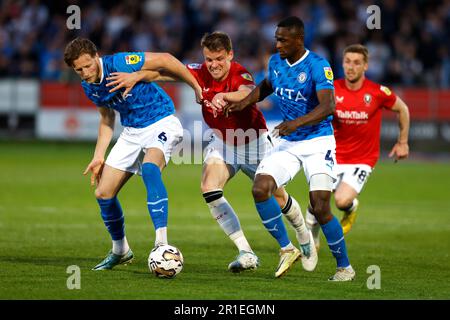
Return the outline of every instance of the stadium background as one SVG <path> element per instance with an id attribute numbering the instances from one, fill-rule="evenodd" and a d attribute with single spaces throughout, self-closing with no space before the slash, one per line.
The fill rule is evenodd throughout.
<path id="1" fill-rule="evenodd" d="M 211 1 L 200 0 L 94 1 L 4 1 L 0 2 L 0 175 L 0 231 L 1 298 L 123 298 L 182 299 L 223 298 L 227 299 L 376 298 L 448 298 L 450 289 L 438 280 L 448 274 L 449 252 L 450 208 L 448 198 L 450 139 L 450 1 L 317 1 L 233 0 Z M 144 290 L 139 282 L 147 278 L 144 261 L 152 238 L 152 229 L 145 207 L 141 203 L 145 196 L 141 182 L 136 178 L 122 192 L 129 233 L 138 252 L 140 264 L 118 278 L 129 281 L 129 290 L 121 293 L 114 289 L 115 273 L 102 280 L 86 271 L 103 255 L 107 240 L 87 179 L 80 175 L 91 156 L 97 132 L 98 116 L 94 106 L 85 98 L 76 75 L 64 65 L 62 57 L 65 44 L 76 36 L 88 37 L 96 43 L 102 55 L 121 51 L 168 51 L 186 63 L 202 61 L 199 43 L 203 33 L 218 30 L 226 31 L 233 40 L 235 59 L 248 68 L 258 81 L 263 78 L 266 58 L 274 49 L 273 36 L 277 21 L 288 15 L 297 15 L 305 21 L 305 46 L 330 60 L 336 78 L 342 76 L 341 51 L 347 44 L 361 42 L 369 47 L 370 59 L 368 77 L 392 88 L 409 105 L 411 116 L 410 159 L 395 165 L 385 158 L 397 135 L 397 125 L 393 114 L 385 112 L 382 133 L 382 159 L 362 196 L 363 212 L 349 238 L 350 252 L 362 277 L 352 285 L 338 289 L 324 288 L 323 281 L 333 268 L 330 254 L 322 248 L 319 270 L 310 278 L 297 267 L 289 277 L 298 277 L 301 284 L 293 296 L 283 293 L 293 289 L 286 283 L 271 284 L 271 266 L 276 265 L 275 246 L 262 229 L 250 199 L 250 182 L 240 176 L 228 187 L 231 203 L 235 203 L 243 225 L 265 262 L 261 271 L 264 276 L 246 275 L 238 279 L 246 291 L 233 294 L 233 280 L 223 269 L 235 253 L 210 217 L 199 191 L 200 166 L 171 166 L 165 171 L 171 202 L 169 237 L 181 248 L 187 258 L 186 271 L 160 296 L 151 290 L 161 282 L 153 282 Z M 192 120 L 201 119 L 200 108 L 195 104 L 191 90 L 182 84 L 164 84 L 165 88 L 174 100 L 178 115 L 186 128 L 192 130 Z M 376 292 L 365 289 L 365 267 L 379 263 L 385 270 L 396 269 L 383 281 L 383 290 Z M 82 294 L 77 295 L 65 287 L 65 268 L 71 264 L 81 265 L 84 275 Z M 367 6 L 377 4 L 381 10 L 381 30 L 369 30 L 366 26 Z M 81 30 L 69 30 L 66 25 L 68 6 L 74 4 L 81 8 Z M 301 173 L 289 190 L 300 199 L 303 206 L 307 203 L 304 180 Z M 259 105 L 271 124 L 279 122 L 277 107 L 268 101 Z M 198 284 L 214 278 L 217 282 L 217 290 Z M 190 225 L 192 217 L 199 218 L 198 227 Z M 97 287 L 106 286 L 111 292 L 103 294 Z M 211 258 L 214 252 L 224 252 L 223 256 Z M 188 291 L 183 284 L 183 279 L 193 287 Z M 198 261 L 212 261 L 205 266 Z M 410 265 L 399 267 L 406 260 Z M 263 287 L 274 291 L 264 293 Z"/>

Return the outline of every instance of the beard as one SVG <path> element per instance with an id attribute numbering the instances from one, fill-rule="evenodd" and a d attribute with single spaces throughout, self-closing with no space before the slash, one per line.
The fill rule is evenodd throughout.
<path id="1" fill-rule="evenodd" d="M 359 81 L 361 79 L 362 75 L 363 74 L 356 76 L 355 78 L 351 79 L 348 77 L 346 77 L 347 81 L 351 83 L 355 83 Z"/>

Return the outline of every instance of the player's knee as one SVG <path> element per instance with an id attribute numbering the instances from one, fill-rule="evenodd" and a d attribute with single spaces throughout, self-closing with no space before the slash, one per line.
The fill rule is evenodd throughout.
<path id="1" fill-rule="evenodd" d="M 312 209 L 315 215 L 317 216 L 321 216 L 325 215 L 330 212 L 329 211 L 330 205 L 323 201 L 316 201 L 312 207 Z"/>
<path id="2" fill-rule="evenodd" d="M 255 201 L 258 202 L 264 201 L 268 199 L 272 196 L 273 192 L 276 188 L 276 185 L 272 177 L 268 176 L 256 176 L 255 181 L 252 189 L 252 193 Z"/>
<path id="3" fill-rule="evenodd" d="M 335 204 L 338 209 L 343 210 L 352 205 L 353 199 L 350 198 L 345 196 L 346 195 L 335 194 Z"/>
<path id="4" fill-rule="evenodd" d="M 109 199 L 114 197 L 114 195 L 109 193 L 104 190 L 97 188 L 96 189 L 94 193 L 97 200 L 98 199 Z"/>

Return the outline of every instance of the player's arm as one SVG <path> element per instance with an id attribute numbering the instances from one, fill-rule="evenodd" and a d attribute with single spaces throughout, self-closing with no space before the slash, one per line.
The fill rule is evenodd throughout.
<path id="1" fill-rule="evenodd" d="M 203 98 L 202 95 L 202 90 L 200 86 L 195 78 L 183 64 L 176 58 L 172 55 L 168 53 L 161 53 L 145 52 L 145 61 L 141 69 L 142 70 L 149 70 L 158 71 L 162 69 L 175 76 L 179 78 L 193 88 L 195 92 L 197 102 L 200 103 Z"/>
<path id="2" fill-rule="evenodd" d="M 131 73 L 123 72 L 114 72 L 105 80 L 110 81 L 105 85 L 108 87 L 114 87 L 108 92 L 113 92 L 118 90 L 124 88 L 123 96 L 126 96 L 138 82 L 154 82 L 181 81 L 180 79 L 162 70 L 152 71 L 154 70 L 140 70 Z"/>
<path id="3" fill-rule="evenodd" d="M 408 139 L 410 123 L 409 111 L 408 107 L 405 103 L 401 98 L 397 96 L 396 100 L 391 110 L 398 113 L 398 117 L 399 133 L 398 138 L 396 143 L 390 152 L 389 157 L 394 157 L 395 161 L 402 159 L 407 158 L 409 154 L 409 150 Z"/>
<path id="4" fill-rule="evenodd" d="M 255 85 L 244 85 L 244 84 L 239 86 L 238 90 L 233 92 L 222 92 L 215 95 L 212 101 L 211 100 L 212 104 L 216 109 L 216 110 L 220 110 L 229 102 L 233 103 L 238 102 L 242 100 L 248 96 L 255 87 Z"/>
<path id="5" fill-rule="evenodd" d="M 104 166 L 105 156 L 108 147 L 112 138 L 114 130 L 115 116 L 114 110 L 107 108 L 103 107 L 99 107 L 100 119 L 99 124 L 97 141 L 95 149 L 93 158 L 86 168 L 83 174 L 86 175 L 90 170 L 91 174 L 91 184 L 93 187 L 94 184 L 99 182 L 102 172 Z"/>
<path id="6" fill-rule="evenodd" d="M 265 99 L 268 96 L 273 93 L 273 89 L 268 79 L 265 79 L 259 83 L 244 99 L 234 102 L 227 99 L 224 99 L 228 104 L 224 106 L 224 113 L 227 118 L 229 113 L 242 110 L 246 107 L 254 104 Z"/>
<path id="7" fill-rule="evenodd" d="M 299 127 L 307 125 L 313 125 L 318 123 L 327 117 L 333 114 L 335 109 L 334 90 L 330 89 L 322 89 L 317 92 L 319 103 L 312 111 L 305 115 L 290 121 L 285 121 L 274 128 L 278 130 L 278 135 L 283 136 L 288 135 L 293 132 Z"/>

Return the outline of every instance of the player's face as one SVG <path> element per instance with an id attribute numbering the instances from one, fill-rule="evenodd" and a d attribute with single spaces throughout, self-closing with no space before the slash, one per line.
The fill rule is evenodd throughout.
<path id="1" fill-rule="evenodd" d="M 75 71 L 81 78 L 83 80 L 89 83 L 94 83 L 99 81 L 100 77 L 100 72 L 99 59 L 98 55 L 93 57 L 88 54 L 83 54 L 73 62 L 73 67 Z"/>
<path id="2" fill-rule="evenodd" d="M 278 27 L 275 34 L 276 44 L 276 48 L 279 53 L 281 58 L 283 59 L 295 57 L 300 51 L 302 46 L 302 39 L 299 34 L 284 27 Z"/>
<path id="3" fill-rule="evenodd" d="M 231 62 L 233 58 L 233 51 L 228 52 L 224 49 L 217 51 L 212 51 L 205 47 L 203 50 L 203 54 L 205 59 L 205 63 L 209 72 L 214 79 L 218 81 L 224 80 L 227 76 L 229 72 L 231 66 Z"/>
<path id="4" fill-rule="evenodd" d="M 358 81 L 364 74 L 368 67 L 368 63 L 364 61 L 364 57 L 362 54 L 353 52 L 347 52 L 344 56 L 343 62 L 343 66 L 345 77 L 348 81 L 353 83 Z"/>

